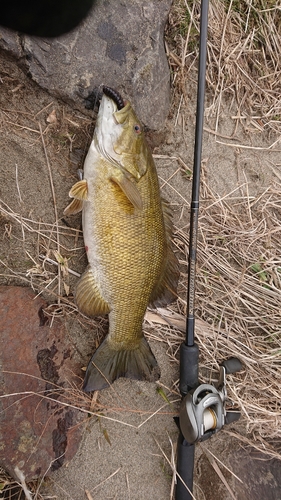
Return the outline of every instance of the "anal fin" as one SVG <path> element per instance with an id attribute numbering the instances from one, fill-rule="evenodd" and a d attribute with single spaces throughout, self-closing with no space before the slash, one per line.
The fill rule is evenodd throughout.
<path id="1" fill-rule="evenodd" d="M 84 314 L 91 317 L 99 315 L 107 314 L 111 311 L 107 303 L 103 298 L 96 282 L 91 268 L 88 268 L 84 273 L 80 279 L 77 286 L 75 296 L 77 305 L 79 310 Z"/>

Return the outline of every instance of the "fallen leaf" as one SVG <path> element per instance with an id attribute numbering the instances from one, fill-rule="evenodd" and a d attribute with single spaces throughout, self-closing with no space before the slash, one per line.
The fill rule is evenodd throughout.
<path id="1" fill-rule="evenodd" d="M 162 397 L 164 401 L 170 405 L 171 405 L 171 403 L 168 398 L 163 389 L 163 388 L 158 386 L 156 389 L 157 393 Z"/>
<path id="2" fill-rule="evenodd" d="M 49 123 L 54 124 L 52 123 L 57 123 L 57 120 L 55 108 L 48 116 L 46 120 Z"/>
<path id="3" fill-rule="evenodd" d="M 144 319 L 151 324 L 152 323 L 162 324 L 165 325 L 169 326 L 169 323 L 164 319 L 157 314 L 151 311 L 147 310 L 145 314 L 145 315 Z"/>
<path id="4" fill-rule="evenodd" d="M 67 283 L 63 282 L 65 292 L 67 296 L 69 295 L 70 287 Z"/>

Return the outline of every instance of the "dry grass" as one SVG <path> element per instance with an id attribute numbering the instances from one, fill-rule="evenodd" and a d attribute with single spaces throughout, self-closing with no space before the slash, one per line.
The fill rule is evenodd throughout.
<path id="1" fill-rule="evenodd" d="M 227 99 L 230 109 L 233 103 L 238 106 L 237 119 L 252 121 L 259 130 L 281 132 L 280 79 L 281 65 L 280 57 L 281 39 L 280 29 L 281 23 L 281 6 L 280 1 L 276 2 L 233 0 L 224 1 L 218 0 L 210 0 L 207 57 L 207 86 L 209 93 L 208 114 L 216 116 L 218 125 L 222 101 Z M 169 25 L 167 29 L 167 49 L 173 74 L 174 84 L 178 85 L 182 93 L 185 94 L 185 84 L 188 79 L 196 77 L 193 71 L 197 64 L 198 50 L 200 5 L 200 1 L 180 0 L 175 2 L 170 14 Z"/>
<path id="2" fill-rule="evenodd" d="M 201 377 L 205 379 L 208 372 L 211 381 L 215 379 L 214 369 L 217 363 L 230 356 L 237 356 L 245 366 L 244 372 L 232 378 L 228 389 L 231 399 L 238 404 L 242 411 L 244 430 L 240 425 L 236 437 L 270 455 L 280 458 L 280 425 L 281 415 L 279 379 L 281 374 L 281 267 L 280 244 L 281 218 L 281 184 L 276 184 L 253 198 L 249 198 L 247 181 L 227 196 L 221 198 L 212 192 L 203 177 L 197 273 L 197 339 L 200 346 Z M 280 138 L 280 86 L 281 2 L 257 2 L 212 0 L 210 4 L 207 55 L 207 105 L 206 116 L 215 118 L 215 132 L 218 132 L 223 104 L 236 115 L 232 118 L 245 127 L 249 125 L 260 132 L 273 135 L 272 148 Z M 170 14 L 166 35 L 166 45 L 173 77 L 174 89 L 174 99 L 179 111 L 183 99 L 188 103 L 189 98 L 187 89 L 191 80 L 195 80 L 198 54 L 200 2 L 184 0 L 175 2 Z M 185 328 L 185 308 L 180 300 L 178 307 L 182 316 L 165 316 L 166 312 L 160 311 L 160 316 L 175 326 Z M 182 261 L 188 248 L 187 232 L 178 231 L 176 237 L 177 245 L 182 248 Z M 177 353 L 180 344 L 172 332 L 169 342 L 169 351 L 172 357 Z"/>
<path id="3" fill-rule="evenodd" d="M 202 189 L 201 214 L 199 222 L 199 244 L 198 248 L 196 316 L 198 317 L 196 332 L 201 354 L 200 363 L 201 379 L 214 381 L 219 363 L 231 356 L 239 357 L 244 366 L 244 371 L 231 377 L 228 389 L 230 398 L 241 408 L 244 426 L 254 442 L 262 443 L 262 449 L 272 454 L 273 450 L 269 441 L 276 440 L 277 447 L 281 436 L 280 426 L 281 410 L 280 401 L 281 351 L 281 266 L 280 246 L 281 218 L 281 185 L 267 189 L 259 196 L 251 198 L 247 196 L 232 196 L 221 198 L 214 195 L 204 182 Z M 176 328 L 185 331 L 185 302 L 182 297 L 177 308 L 169 311 L 161 309 L 156 312 L 160 318 Z M 170 358 L 175 359 L 183 337 L 175 334 L 175 330 L 162 331 L 161 340 L 168 342 Z M 188 242 L 186 232 L 179 230 L 176 233 L 176 242 L 184 256 Z M 149 315 L 148 320 L 157 323 L 157 317 Z M 182 285 L 186 284 L 187 278 L 184 274 Z"/>
<path id="4" fill-rule="evenodd" d="M 234 383 L 229 388 L 231 396 L 241 407 L 246 427 L 254 442 L 261 442 L 261 448 L 271 452 L 270 440 L 280 441 L 280 423 L 281 413 L 279 388 L 281 345 L 281 267 L 280 244 L 281 218 L 281 184 L 276 184 L 253 198 L 249 198 L 247 181 L 228 196 L 221 198 L 213 194 L 203 178 L 197 273 L 197 316 L 203 320 L 197 330 L 201 353 L 201 363 L 202 373 L 212 373 L 215 363 L 234 354 L 244 362 L 245 373 L 234 378 Z M 281 118 L 280 109 L 281 96 L 280 92 L 281 2 L 231 0 L 226 2 L 210 0 L 207 57 L 207 82 L 208 104 L 206 115 L 215 117 L 215 132 L 218 131 L 223 103 L 227 102 L 228 109 L 235 113 L 237 122 L 251 124 L 257 131 L 273 134 L 272 144 L 279 140 Z M 166 45 L 172 72 L 175 92 L 174 101 L 181 103 L 184 98 L 188 104 L 187 90 L 189 81 L 196 78 L 198 52 L 200 1 L 179 0 L 174 2 L 166 32 Z M 186 233 L 178 230 L 178 246 L 182 248 L 184 258 L 188 244 Z M 176 352 L 179 345 L 173 335 L 170 342 L 170 352 Z M 173 324 L 179 324 L 181 320 L 177 316 Z"/>
<path id="5" fill-rule="evenodd" d="M 5 470 L 0 467 L 0 499 L 7 500 L 32 500 L 33 498 L 37 498 L 37 500 L 41 500 L 44 498 L 39 494 L 37 495 L 36 493 L 38 489 L 39 480 L 28 484 L 28 486 L 26 485 L 24 477 L 22 477 L 20 473 L 17 481 L 13 480 L 6 472 Z"/>
<path id="6" fill-rule="evenodd" d="M 199 223 L 199 237 L 197 275 L 197 341 L 200 346 L 200 367 L 201 379 L 215 381 L 219 362 L 231 356 L 238 356 L 245 368 L 242 373 L 230 377 L 228 390 L 230 398 L 241 408 L 243 419 L 240 437 L 253 444 L 272 456 L 278 456 L 278 452 L 270 442 L 281 438 L 280 423 L 281 414 L 279 381 L 281 374 L 281 347 L 280 343 L 281 323 L 281 261 L 280 252 L 281 212 L 281 185 L 277 184 L 255 197 L 249 197 L 245 185 L 239 186 L 228 196 L 221 198 L 213 194 L 203 177 L 201 193 L 201 213 Z M 188 245 L 188 230 L 175 229 L 175 241 L 183 267 L 180 286 L 181 296 L 172 309 L 158 310 L 148 314 L 146 319 L 155 326 L 150 337 L 166 344 L 172 362 L 177 362 L 177 354 L 183 338 L 182 332 L 185 327 L 186 254 Z M 48 292 L 53 301 L 57 296 L 56 280 L 62 279 L 60 289 L 63 290 L 65 281 L 65 261 L 44 261 L 39 253 L 32 269 L 27 270 L 25 276 L 15 275 L 38 291 Z M 39 223 L 21 218 L 2 204 L 5 215 L 29 231 L 35 232 L 45 239 L 51 233 L 55 237 L 48 224 Z M 50 316 L 79 314 L 72 298 L 66 295 L 60 295 L 60 305 L 52 304 L 46 311 Z M 90 404 L 89 398 L 77 389 L 71 389 L 66 395 L 66 403 L 85 410 Z M 107 409 L 116 414 L 121 414 L 130 409 L 121 406 Z M 69 238 L 69 244 L 76 235 L 70 229 L 60 235 Z M 52 276 L 43 266 L 53 266 Z M 59 265 L 62 270 L 60 275 L 54 272 Z M 175 395 L 176 381 L 170 392 Z M 80 321 L 85 324 L 88 320 L 80 316 Z M 70 268 L 67 273 L 80 274 Z M 144 410 L 140 410 L 140 414 L 145 415 Z M 50 291 L 50 282 L 54 288 Z M 149 411 L 149 418 L 154 414 Z"/>

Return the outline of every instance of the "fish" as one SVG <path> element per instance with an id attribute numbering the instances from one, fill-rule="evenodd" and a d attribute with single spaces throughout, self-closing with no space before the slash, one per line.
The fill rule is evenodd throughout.
<path id="1" fill-rule="evenodd" d="M 109 87 L 104 87 L 92 141 L 84 163 L 83 179 L 74 184 L 69 193 L 72 200 L 65 210 L 65 215 L 75 214 L 82 210 L 82 222 L 84 242 L 89 265 L 77 284 L 75 298 L 79 311 L 90 317 L 109 314 L 109 331 L 105 339 L 93 354 L 86 371 L 83 388 L 87 392 L 101 390 L 109 386 L 120 376 L 138 380 L 156 381 L 160 376 L 159 366 L 142 330 L 144 316 L 148 305 L 164 305 L 177 298 L 178 262 L 172 247 L 172 234 L 173 230 L 171 209 L 160 193 L 159 182 L 153 157 L 145 138 L 143 126 L 137 117 L 130 102 L 122 99 L 119 93 Z"/>

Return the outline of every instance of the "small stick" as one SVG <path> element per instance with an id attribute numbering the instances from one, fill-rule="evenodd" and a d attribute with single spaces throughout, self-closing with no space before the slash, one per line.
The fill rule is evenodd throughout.
<path id="1" fill-rule="evenodd" d="M 47 262 L 58 267 L 59 267 L 59 263 L 56 261 L 45 256 L 40 254 L 39 257 L 39 259 Z M 79 278 L 80 276 L 81 278 L 81 274 L 76 272 L 71 269 L 68 268 L 68 272 L 73 275 Z"/>
<path id="2" fill-rule="evenodd" d="M 37 134 L 41 133 L 39 132 L 35 129 L 30 128 L 26 126 L 21 125 L 10 121 L 6 121 L 5 123 L 10 124 L 19 128 L 23 129 L 28 130 Z"/>
<path id="3" fill-rule="evenodd" d="M 105 479 L 102 481 L 97 485 L 92 489 L 94 490 L 98 488 L 103 484 L 114 476 L 120 471 L 121 467 L 118 468 L 118 469 Z"/>
<path id="4" fill-rule="evenodd" d="M 60 242 L 59 233 L 58 216 L 56 198 L 55 192 L 52 175 L 50 164 L 44 139 L 41 124 L 42 123 L 38 122 L 41 138 L 44 151 L 47 165 L 49 173 L 49 177 L 51 188 L 54 206 L 55 217 L 56 221 L 56 225 L 57 245 L 57 250 L 60 255 Z M 61 269 L 59 265 L 58 267 L 58 303 L 60 306 L 61 284 Z"/>
<path id="5" fill-rule="evenodd" d="M 27 487 L 24 474 L 23 473 L 19 468 L 17 465 L 14 469 L 14 471 L 18 479 L 26 497 L 26 500 L 33 500 L 32 497 L 31 493 Z"/>
<path id="6" fill-rule="evenodd" d="M 19 190 L 18 175 L 18 166 L 16 162 L 15 166 L 16 170 L 16 184 L 19 197 L 20 203 L 24 202 L 23 201 L 21 197 L 20 188 Z"/>
<path id="7" fill-rule="evenodd" d="M 280 152 L 281 150 L 279 149 L 273 149 L 274 146 L 280 141 L 280 137 L 269 146 L 267 147 L 258 147 L 246 145 L 238 144 L 227 143 L 217 140 L 216 142 L 225 146 L 227 146 L 244 149 L 256 150 L 267 151 Z"/>
<path id="8" fill-rule="evenodd" d="M 50 102 L 50 103 L 37 112 L 34 116 L 34 118 L 35 118 L 49 107 L 55 102 L 53 101 Z"/>

